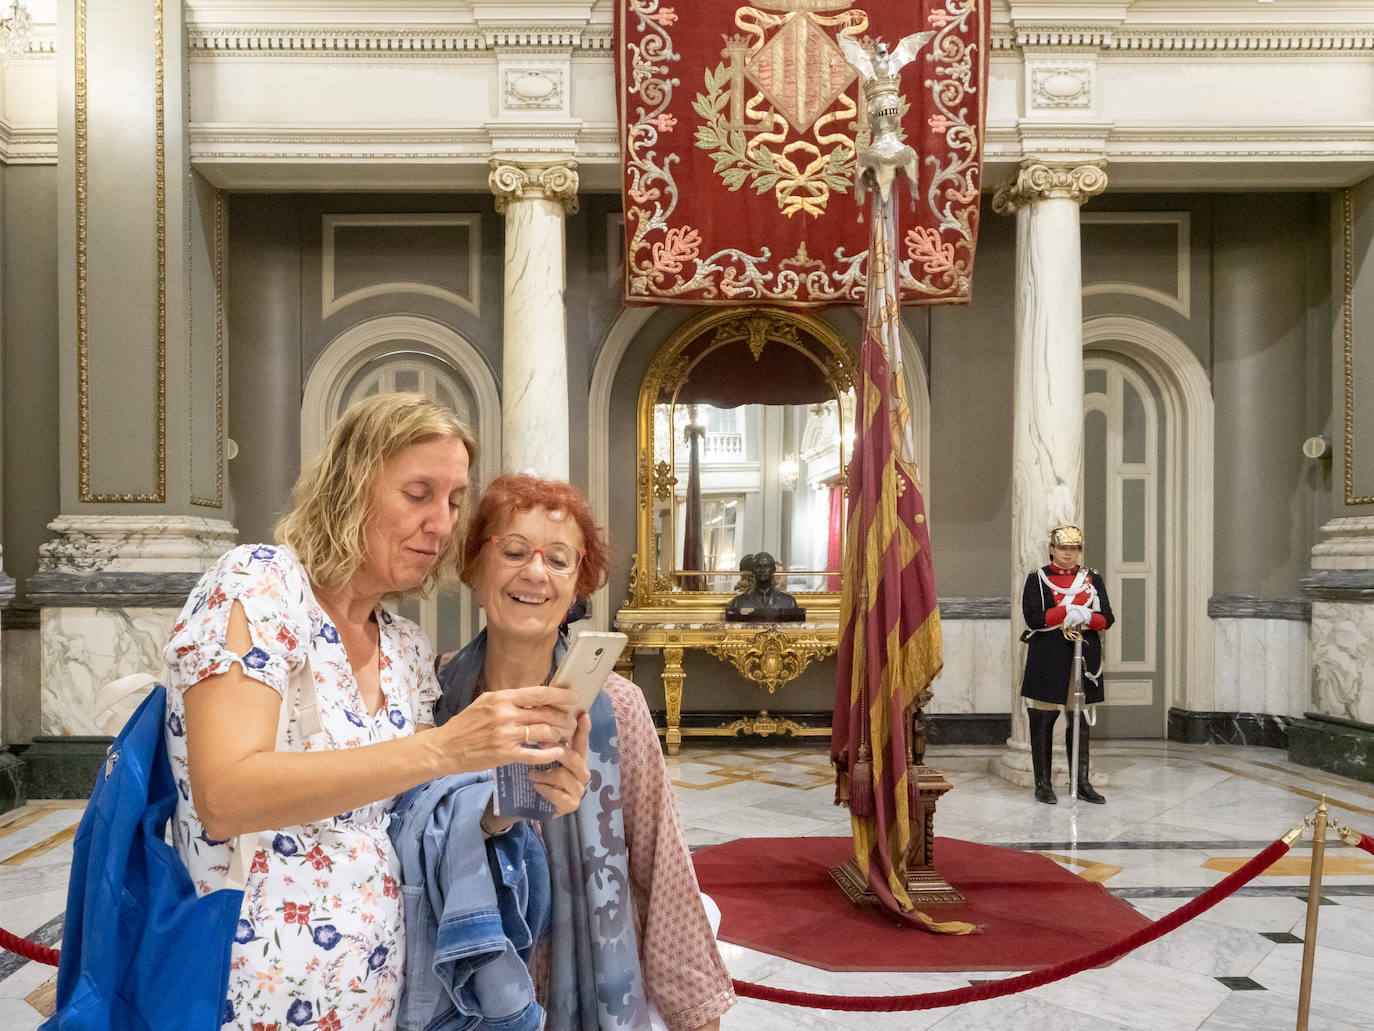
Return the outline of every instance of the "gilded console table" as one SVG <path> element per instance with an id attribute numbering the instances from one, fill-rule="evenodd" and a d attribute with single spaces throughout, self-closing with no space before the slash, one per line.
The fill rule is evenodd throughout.
<path id="1" fill-rule="evenodd" d="M 686 677 L 682 662 L 685 649 L 698 649 L 732 664 L 742 677 L 772 694 L 799 676 L 811 663 L 836 653 L 838 642 L 838 622 L 748 623 L 718 621 L 672 622 L 644 619 L 622 610 L 615 626 L 630 639 L 617 668 L 625 675 L 632 676 L 634 649 L 652 649 L 662 651 L 666 714 L 665 743 L 669 754 L 677 754 L 682 737 L 681 716 Z M 791 720 L 763 711 L 756 717 L 744 717 L 718 728 L 688 729 L 687 734 L 792 734 L 800 736 L 829 736 L 829 728 L 805 728 Z"/>

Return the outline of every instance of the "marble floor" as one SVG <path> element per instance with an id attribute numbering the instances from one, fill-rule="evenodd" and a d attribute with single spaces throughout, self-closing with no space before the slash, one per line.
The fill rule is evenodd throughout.
<path id="1" fill-rule="evenodd" d="M 1248 747 L 1180 745 L 1162 742 L 1102 743 L 1094 761 L 1107 775 L 1106 806 L 1042 805 L 988 771 L 1000 748 L 960 746 L 932 748 L 927 757 L 955 786 L 941 804 L 935 828 L 940 835 L 1043 852 L 1079 875 L 1096 881 L 1152 919 L 1166 914 L 1217 881 L 1307 816 L 1324 795 L 1333 818 L 1364 833 L 1374 834 L 1374 787 L 1289 764 L 1280 751 Z M 845 1014 L 742 1000 L 722 1021 L 727 1031 L 998 1028 L 1056 1031 L 1276 1031 L 1295 1027 L 1305 920 L 1310 835 L 1276 867 L 1206 914 L 1110 966 L 1014 996 L 952 1008 L 893 1014 Z M 696 848 L 751 835 L 847 835 L 848 814 L 832 805 L 833 787 L 821 743 L 764 747 L 690 744 L 669 761 L 689 842 Z M 1310 1027 L 1316 1031 L 1368 1031 L 1374 1020 L 1374 858 L 1330 836 L 1321 904 Z M 0 818 L 0 926 L 50 944 L 59 938 L 68 862 L 81 803 L 37 802 Z M 830 973 L 727 944 L 721 947 L 731 971 L 740 980 L 811 992 L 841 995 L 909 994 L 953 988 L 1014 973 Z M 31 1031 L 41 1020 L 28 998 L 52 976 L 52 969 L 0 953 L 0 1029 Z"/>

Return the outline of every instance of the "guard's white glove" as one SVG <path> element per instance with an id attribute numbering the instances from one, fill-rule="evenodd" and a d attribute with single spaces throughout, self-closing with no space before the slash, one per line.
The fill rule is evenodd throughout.
<path id="1" fill-rule="evenodd" d="M 1082 628 L 1089 625 L 1093 611 L 1087 605 L 1068 605 L 1066 611 L 1065 624 L 1072 628 Z"/>

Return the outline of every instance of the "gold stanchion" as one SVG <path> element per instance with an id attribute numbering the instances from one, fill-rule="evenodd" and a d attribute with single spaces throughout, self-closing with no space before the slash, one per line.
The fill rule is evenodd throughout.
<path id="1" fill-rule="evenodd" d="M 1296 1031 L 1308 1031 L 1313 972 L 1322 886 L 1322 876 L 1328 819 L 1324 795 L 1313 820 L 1313 837 L 1308 892 L 1306 921 Z"/>

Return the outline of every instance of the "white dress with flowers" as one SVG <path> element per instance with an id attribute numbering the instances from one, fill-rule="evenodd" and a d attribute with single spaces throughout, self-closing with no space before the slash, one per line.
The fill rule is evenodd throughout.
<path id="1" fill-rule="evenodd" d="M 247 1031 L 394 1029 L 405 954 L 397 859 L 385 828 L 395 799 L 389 798 L 326 820 L 262 833 L 254 854 L 232 952 L 224 1027 Z M 320 731 L 304 738 L 291 724 L 286 747 L 299 751 L 351 748 L 413 734 L 418 723 L 428 723 L 439 691 L 428 643 L 415 624 L 379 610 L 380 680 L 385 699 L 375 716 L 368 714 L 337 631 L 316 600 L 301 564 L 287 547 L 245 544 L 221 557 L 190 594 L 165 651 L 169 679 L 166 739 L 179 793 L 172 838 L 201 894 L 223 887 L 234 843 L 210 840 L 199 821 L 191 795 L 184 723 L 184 691 L 205 678 L 226 672 L 237 661 L 248 676 L 284 694 L 289 677 L 309 658 L 317 699 Z M 242 657 L 226 648 L 227 623 L 233 602 L 240 602 L 248 618 L 253 647 Z"/>

